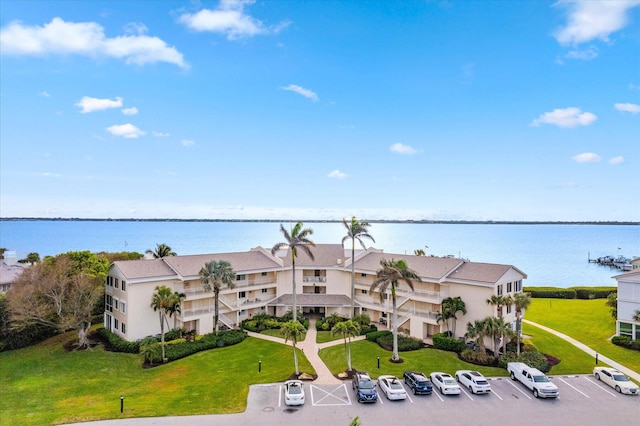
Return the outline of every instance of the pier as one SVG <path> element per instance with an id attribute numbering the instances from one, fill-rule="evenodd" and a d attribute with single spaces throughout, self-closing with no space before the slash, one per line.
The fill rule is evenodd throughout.
<path id="1" fill-rule="evenodd" d="M 589 263 L 595 263 L 599 265 L 607 266 L 613 268 L 624 271 L 628 271 L 632 269 L 631 259 L 627 259 L 627 258 L 621 255 L 616 257 L 612 256 L 607 256 L 599 257 L 595 259 L 590 259 L 590 254 L 588 259 Z"/>

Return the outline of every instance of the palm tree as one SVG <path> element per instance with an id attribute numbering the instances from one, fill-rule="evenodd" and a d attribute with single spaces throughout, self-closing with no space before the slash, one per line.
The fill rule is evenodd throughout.
<path id="1" fill-rule="evenodd" d="M 458 312 L 462 312 L 464 316 L 467 311 L 465 302 L 459 297 L 449 297 L 442 300 L 442 302 L 443 320 L 445 316 L 447 321 L 452 318 L 452 336 L 455 337 L 456 333 L 456 324 L 457 318 L 456 316 Z"/>
<path id="2" fill-rule="evenodd" d="M 507 324 L 502 317 L 494 318 L 496 317 L 487 317 L 484 321 L 483 331 L 485 335 L 492 337 L 493 343 L 493 347 L 494 357 L 497 359 L 499 355 L 499 345 L 501 339 L 504 347 L 502 348 L 506 348 L 506 339 L 511 333 L 511 326 L 508 322 Z"/>
<path id="3" fill-rule="evenodd" d="M 351 308 L 350 315 L 352 319 L 355 315 L 355 266 L 354 262 L 355 254 L 355 240 L 359 242 L 363 249 L 367 249 L 363 241 L 364 238 L 368 239 L 375 243 L 375 239 L 368 233 L 368 227 L 371 225 L 367 222 L 359 222 L 354 215 L 352 217 L 351 222 L 347 223 L 346 219 L 343 219 L 343 224 L 347 231 L 347 235 L 342 238 L 342 246 L 344 246 L 346 240 L 351 239 Z"/>
<path id="4" fill-rule="evenodd" d="M 501 295 L 493 295 L 488 299 L 486 300 L 487 304 L 491 305 L 496 306 L 497 317 L 503 317 L 502 307 L 511 304 L 511 297 L 509 296 L 506 297 Z"/>
<path id="5" fill-rule="evenodd" d="M 308 238 L 314 231 L 310 228 L 303 228 L 303 224 L 298 221 L 289 234 L 282 224 L 280 225 L 280 229 L 284 236 L 286 241 L 275 244 L 271 250 L 272 256 L 279 250 L 285 247 L 289 248 L 291 252 L 292 270 L 292 301 L 293 321 L 297 321 L 296 285 L 295 278 L 296 278 L 295 261 L 297 254 L 297 250 L 300 249 L 309 256 L 311 260 L 315 260 L 312 252 L 309 246 L 315 247 L 315 243 Z"/>
<path id="6" fill-rule="evenodd" d="M 340 335 L 343 337 L 345 345 L 345 353 L 347 358 L 347 362 L 348 370 L 351 371 L 352 370 L 351 361 L 351 355 L 350 350 L 351 338 L 357 337 L 360 332 L 360 325 L 352 320 L 347 320 L 336 324 L 331 331 L 333 336 Z"/>
<path id="7" fill-rule="evenodd" d="M 182 301 L 186 298 L 186 294 L 175 291 L 173 295 L 173 302 L 169 308 L 167 312 L 169 318 L 173 316 L 174 320 L 173 329 L 177 329 L 177 315 L 182 313 L 181 310 L 181 305 Z M 169 326 L 167 322 L 167 327 Z"/>
<path id="8" fill-rule="evenodd" d="M 153 337 L 149 337 L 144 339 L 140 345 L 139 352 L 143 359 L 143 362 L 147 362 L 152 366 L 154 359 L 158 358 L 158 352 L 159 347 L 158 347 L 157 342 Z"/>
<path id="9" fill-rule="evenodd" d="M 165 244 L 156 244 L 156 249 L 154 250 L 148 249 L 145 253 L 153 255 L 153 257 L 157 259 L 160 258 L 171 256 L 176 256 L 177 254 L 176 253 L 172 251 L 171 247 Z"/>
<path id="10" fill-rule="evenodd" d="M 516 293 L 513 298 L 513 302 L 515 306 L 516 320 L 516 337 L 517 355 L 520 356 L 520 340 L 522 325 L 522 315 L 523 311 L 527 309 L 530 305 L 532 301 L 530 293 Z"/>
<path id="11" fill-rule="evenodd" d="M 174 296 L 170 288 L 166 286 L 158 286 L 152 297 L 151 306 L 154 311 L 158 311 L 161 330 L 162 359 L 164 362 L 165 356 L 165 331 L 164 327 L 168 311 L 174 302 Z"/>
<path id="12" fill-rule="evenodd" d="M 436 315 L 436 320 L 438 324 L 443 322 L 446 328 L 447 332 L 449 332 L 449 319 L 451 318 L 450 311 L 442 305 L 441 306 L 441 312 L 437 312 Z"/>
<path id="13" fill-rule="evenodd" d="M 396 362 L 400 361 L 398 353 L 398 346 L 397 337 L 398 327 L 396 297 L 396 289 L 400 281 L 404 281 L 413 291 L 413 281 L 421 282 L 421 279 L 415 271 L 409 268 L 404 260 L 390 261 L 383 259 L 380 263 L 382 268 L 377 271 L 377 277 L 372 284 L 369 292 L 373 292 L 377 289 L 380 293 L 380 300 L 383 301 L 385 294 L 390 285 L 391 290 L 393 317 L 393 352 L 391 361 Z"/>
<path id="14" fill-rule="evenodd" d="M 306 330 L 304 326 L 300 322 L 296 320 L 292 320 L 282 324 L 281 329 L 281 333 L 285 339 L 285 343 L 290 340 L 293 346 L 294 359 L 295 373 L 297 377 L 299 374 L 298 361 L 296 343 L 297 345 L 298 340 Z"/>
<path id="15" fill-rule="evenodd" d="M 218 335 L 219 326 L 218 322 L 219 316 L 219 293 L 223 286 L 227 286 L 229 288 L 234 288 L 234 283 L 233 282 L 236 276 L 230 263 L 224 260 L 212 261 L 206 263 L 199 273 L 200 279 L 203 284 L 206 291 L 213 291 L 214 295 L 214 333 Z"/>
<path id="16" fill-rule="evenodd" d="M 484 333 L 484 322 L 481 320 L 475 320 L 473 323 L 469 322 L 467 324 L 467 331 L 465 334 L 465 338 L 474 340 L 476 344 L 480 347 L 482 353 L 486 352 L 484 341 L 485 334 Z"/>

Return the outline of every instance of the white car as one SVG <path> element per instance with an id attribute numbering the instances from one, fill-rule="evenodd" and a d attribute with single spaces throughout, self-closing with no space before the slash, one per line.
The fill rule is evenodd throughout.
<path id="1" fill-rule="evenodd" d="M 382 392 L 386 395 L 387 399 L 392 400 L 403 400 L 407 398 L 407 393 L 401 381 L 397 377 L 390 375 L 383 375 L 378 377 L 378 385 Z"/>
<path id="2" fill-rule="evenodd" d="M 438 389 L 442 395 L 456 395 L 461 393 L 461 389 L 460 387 L 451 375 L 441 372 L 434 372 L 430 374 L 430 379 L 434 387 Z"/>
<path id="3" fill-rule="evenodd" d="M 639 387 L 632 382 L 625 374 L 613 368 L 601 367 L 595 367 L 593 372 L 596 379 L 602 381 L 613 388 L 620 393 L 635 395 L 639 394 Z"/>
<path id="4" fill-rule="evenodd" d="M 289 406 L 298 405 L 304 405 L 305 401 L 305 394 L 303 385 L 302 381 L 298 380 L 289 380 L 284 383 L 285 404 Z"/>
<path id="5" fill-rule="evenodd" d="M 489 383 L 484 376 L 480 373 L 476 371 L 468 370 L 458 370 L 455 374 L 456 379 L 460 385 L 468 389 L 471 393 L 476 394 L 486 394 L 491 392 L 491 387 Z"/>

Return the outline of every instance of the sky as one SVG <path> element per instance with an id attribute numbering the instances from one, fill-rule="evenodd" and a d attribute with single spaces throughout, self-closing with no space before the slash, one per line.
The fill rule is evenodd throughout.
<path id="1" fill-rule="evenodd" d="M 0 4 L 0 217 L 338 220 L 352 216 L 368 220 L 640 221 L 640 0 L 572 1 L 27 1 L 3 0 Z"/>

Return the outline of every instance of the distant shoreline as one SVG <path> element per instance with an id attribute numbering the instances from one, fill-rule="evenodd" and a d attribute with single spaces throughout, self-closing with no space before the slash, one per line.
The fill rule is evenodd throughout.
<path id="1" fill-rule="evenodd" d="M 415 224 L 462 224 L 513 225 L 640 225 L 640 222 L 630 221 L 515 221 L 497 220 L 493 221 L 471 220 L 374 220 L 362 219 L 361 221 L 372 223 Z M 262 222 L 267 223 L 296 222 L 300 220 L 297 219 L 188 219 L 166 218 L 147 218 L 143 219 L 137 218 L 52 218 L 30 217 L 0 217 L 0 221 L 83 221 L 106 222 L 223 222 L 258 223 Z M 343 220 L 323 219 L 307 219 L 300 221 L 308 223 L 341 223 Z"/>

